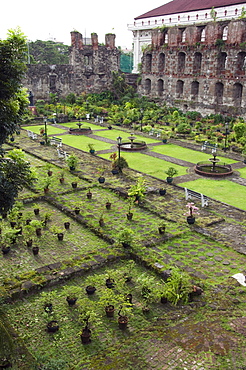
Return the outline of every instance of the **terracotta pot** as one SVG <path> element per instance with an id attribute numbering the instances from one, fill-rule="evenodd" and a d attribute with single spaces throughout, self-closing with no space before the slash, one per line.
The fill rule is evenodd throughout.
<path id="1" fill-rule="evenodd" d="M 58 331 L 59 330 L 59 326 L 57 321 L 54 320 L 50 321 L 47 325 L 47 331 L 53 333 Z"/>
<path id="2" fill-rule="evenodd" d="M 47 172 L 48 176 L 52 176 L 53 172 L 51 171 L 49 171 Z"/>
<path id="3" fill-rule="evenodd" d="M 31 247 L 33 242 L 31 238 L 30 240 L 27 240 L 26 243 L 27 247 Z"/>
<path id="4" fill-rule="evenodd" d="M 32 249 L 33 255 L 38 255 L 39 251 L 39 247 L 35 246 L 37 247 L 33 247 Z"/>
<path id="5" fill-rule="evenodd" d="M 37 209 L 34 209 L 34 213 L 35 215 L 39 215 L 39 210 L 40 212 L 39 208 L 35 208 Z"/>
<path id="6" fill-rule="evenodd" d="M 44 188 L 44 193 L 48 193 L 49 192 L 49 188 Z"/>
<path id="7" fill-rule="evenodd" d="M 42 234 L 42 229 L 41 228 L 37 228 L 36 230 L 36 234 L 37 236 L 41 236 Z"/>
<path id="8" fill-rule="evenodd" d="M 70 306 L 76 305 L 75 304 L 77 300 L 77 298 L 73 297 L 69 297 L 69 295 L 66 299 L 68 303 L 69 307 Z"/>
<path id="9" fill-rule="evenodd" d="M 128 317 L 126 316 L 119 316 L 118 320 L 118 324 L 120 329 L 123 330 L 127 328 L 128 321 Z"/>
<path id="10" fill-rule="evenodd" d="M 159 234 L 164 234 L 165 232 L 165 226 L 162 226 L 158 228 Z"/>
<path id="11" fill-rule="evenodd" d="M 194 224 L 195 222 L 195 217 L 188 216 L 187 219 L 187 223 L 190 224 Z"/>
<path id="12" fill-rule="evenodd" d="M 105 177 L 101 176 L 98 178 L 99 183 L 104 183 L 105 181 Z"/>
<path id="13" fill-rule="evenodd" d="M 106 205 L 105 205 L 107 210 L 110 210 L 111 208 L 111 203 L 109 202 L 107 202 Z"/>
<path id="14" fill-rule="evenodd" d="M 74 213 L 78 215 L 80 213 L 80 209 L 79 208 L 75 208 L 74 212 L 76 212 Z"/>
<path id="15" fill-rule="evenodd" d="M 58 232 L 57 237 L 59 241 L 63 241 L 64 235 L 63 233 L 59 233 Z"/>
<path id="16" fill-rule="evenodd" d="M 94 294 L 96 290 L 97 289 L 93 286 L 87 286 L 86 289 L 87 294 L 90 295 Z"/>
<path id="17" fill-rule="evenodd" d="M 133 216 L 133 213 L 129 212 L 128 214 L 127 212 L 127 218 L 128 220 L 132 220 Z"/>
<path id="18" fill-rule="evenodd" d="M 87 328 L 85 329 L 83 329 L 81 336 L 82 345 L 83 344 L 87 344 L 91 342 L 91 338 L 90 340 L 91 334 L 91 330 Z"/>
<path id="19" fill-rule="evenodd" d="M 11 249 L 11 247 L 9 246 L 2 246 L 2 252 L 4 255 L 8 254 Z"/>
<path id="20" fill-rule="evenodd" d="M 107 280 L 106 278 L 106 286 L 109 288 L 113 288 L 114 286 L 114 279 L 112 279 L 108 278 Z"/>
<path id="21" fill-rule="evenodd" d="M 106 316 L 109 317 L 114 317 L 114 312 L 115 310 L 113 305 L 109 305 L 105 307 Z"/>

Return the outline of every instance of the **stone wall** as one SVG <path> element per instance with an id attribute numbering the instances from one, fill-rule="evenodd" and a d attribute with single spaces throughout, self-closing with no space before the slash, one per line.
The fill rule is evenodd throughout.
<path id="1" fill-rule="evenodd" d="M 64 97 L 70 93 L 75 93 L 77 96 L 83 92 L 89 93 L 90 92 L 97 93 L 110 88 L 112 77 L 112 71 L 120 71 L 120 52 L 115 46 L 115 34 L 107 34 L 105 37 L 105 46 L 98 45 L 98 35 L 94 33 L 91 35 L 92 45 L 84 45 L 82 35 L 78 32 L 71 32 L 70 60 L 69 65 L 29 65 L 25 80 L 23 82 L 24 87 L 33 92 L 34 100 L 40 99 L 49 100 L 49 93 L 58 93 L 59 97 Z"/>
<path id="2" fill-rule="evenodd" d="M 139 88 L 140 94 L 149 96 L 179 107 L 185 110 L 198 110 L 205 114 L 214 113 L 246 115 L 245 69 L 246 65 L 246 20 L 242 20 L 214 22 L 184 27 L 176 27 L 152 30 L 152 44 L 145 50 L 142 60 L 142 82 Z"/>

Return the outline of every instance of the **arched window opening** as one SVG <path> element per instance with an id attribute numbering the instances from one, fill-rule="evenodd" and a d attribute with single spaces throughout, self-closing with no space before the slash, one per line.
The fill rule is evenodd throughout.
<path id="1" fill-rule="evenodd" d="M 223 99 L 224 85 L 221 83 L 219 82 L 215 84 L 215 104 L 223 104 Z"/>
<path id="2" fill-rule="evenodd" d="M 162 73 L 163 71 L 164 73 L 165 67 L 165 55 L 164 53 L 160 53 L 159 55 L 158 62 L 158 71 Z"/>
<path id="3" fill-rule="evenodd" d="M 225 28 L 224 26 L 222 38 L 224 41 L 227 40 L 228 34 L 228 26 L 226 26 Z"/>
<path id="4" fill-rule="evenodd" d="M 147 54 L 145 58 L 146 66 L 146 72 L 149 73 L 151 72 L 152 66 L 152 54 Z"/>
<path id="5" fill-rule="evenodd" d="M 184 52 L 180 52 L 178 55 L 178 68 L 177 72 L 180 73 L 184 73 L 185 68 L 186 54 Z"/>
<path id="6" fill-rule="evenodd" d="M 246 64 L 246 52 L 242 52 L 238 53 L 237 57 L 237 61 L 236 72 L 238 74 L 243 75 L 245 74 Z"/>
<path id="7" fill-rule="evenodd" d="M 223 72 L 226 70 L 227 66 L 227 53 L 223 52 L 220 52 L 218 56 L 217 67 L 217 69 L 218 73 Z"/>
<path id="8" fill-rule="evenodd" d="M 168 41 L 168 33 L 166 33 L 165 36 L 164 43 L 166 43 L 167 45 Z"/>
<path id="9" fill-rule="evenodd" d="M 191 85 L 191 91 L 192 99 L 196 99 L 198 97 L 199 89 L 199 83 L 197 81 L 193 81 Z"/>
<path id="10" fill-rule="evenodd" d="M 161 79 L 159 79 L 157 83 L 157 87 L 158 95 L 161 96 L 163 95 L 164 87 L 164 81 Z"/>
<path id="11" fill-rule="evenodd" d="M 185 30 L 182 30 L 181 42 L 185 42 L 186 38 L 186 34 Z"/>
<path id="12" fill-rule="evenodd" d="M 197 52 L 194 54 L 193 69 L 193 73 L 195 74 L 199 74 L 201 70 L 202 56 L 203 55 L 199 52 Z"/>
<path id="13" fill-rule="evenodd" d="M 201 42 L 205 42 L 205 31 L 206 33 L 205 29 L 206 28 L 204 28 L 201 33 Z"/>
<path id="14" fill-rule="evenodd" d="M 145 92 L 146 94 L 150 94 L 151 90 L 151 80 L 150 79 L 146 79 L 145 82 Z"/>
<path id="15" fill-rule="evenodd" d="M 242 92 L 243 88 L 242 84 L 238 83 L 235 83 L 233 87 L 233 100 L 234 106 L 239 107 L 241 106 L 242 98 Z"/>
<path id="16" fill-rule="evenodd" d="M 176 86 L 176 93 L 178 98 L 182 96 L 183 94 L 184 85 L 184 81 L 180 80 L 178 80 Z"/>

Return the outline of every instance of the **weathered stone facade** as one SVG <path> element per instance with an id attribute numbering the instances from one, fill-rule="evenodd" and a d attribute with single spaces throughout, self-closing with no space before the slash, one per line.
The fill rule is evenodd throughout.
<path id="1" fill-rule="evenodd" d="M 109 89 L 112 79 L 112 71 L 118 72 L 120 68 L 120 52 L 115 46 L 115 34 L 107 34 L 105 37 L 105 46 L 98 45 L 98 37 L 95 33 L 91 35 L 92 45 L 84 45 L 82 35 L 78 32 L 73 31 L 71 34 L 70 61 L 69 65 L 29 65 L 25 80 L 23 82 L 24 86 L 33 93 L 35 100 L 40 99 L 48 100 L 50 93 L 58 93 L 59 97 L 64 97 L 70 93 L 74 93 L 78 95 L 83 92 L 90 93 L 90 92 L 97 93 Z"/>
<path id="2" fill-rule="evenodd" d="M 246 18 L 237 20 L 214 22 L 192 25 L 185 27 L 167 27 L 162 30 L 156 29 L 152 31 L 152 44 L 145 50 L 142 60 L 142 81 L 139 92 L 152 98 L 158 98 L 170 105 L 178 106 L 182 109 L 197 110 L 205 114 L 214 113 L 246 115 L 245 69 L 246 65 Z"/>

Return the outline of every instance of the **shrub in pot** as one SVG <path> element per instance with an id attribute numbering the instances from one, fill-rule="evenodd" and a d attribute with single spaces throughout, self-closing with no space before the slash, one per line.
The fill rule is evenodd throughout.
<path id="1" fill-rule="evenodd" d="M 173 177 L 178 174 L 177 168 L 176 170 L 174 167 L 170 167 L 164 172 L 167 174 L 167 178 L 166 179 L 168 183 L 171 183 L 173 181 Z"/>
<path id="2" fill-rule="evenodd" d="M 132 242 L 134 237 L 134 233 L 131 229 L 127 228 L 124 228 L 118 233 L 117 238 L 117 242 L 122 244 L 123 247 L 128 247 L 130 246 Z"/>

